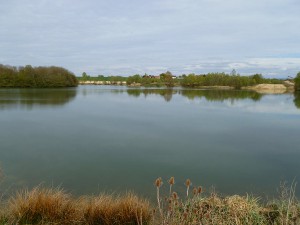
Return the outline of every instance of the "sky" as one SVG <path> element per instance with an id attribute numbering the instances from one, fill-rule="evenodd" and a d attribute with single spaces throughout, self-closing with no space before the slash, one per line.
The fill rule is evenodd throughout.
<path id="1" fill-rule="evenodd" d="M 0 64 L 18 66 L 28 65 L 37 66 L 61 66 L 73 72 L 79 76 L 84 72 L 92 76 L 103 75 L 118 75 L 149 74 L 154 75 L 169 71 L 176 75 L 194 73 L 199 74 L 211 72 L 224 72 L 229 73 L 234 69 L 243 76 L 261 72 L 265 77 L 285 78 L 289 76 L 294 77 L 300 70 L 300 0 L 294 0 L 150 0 L 29 0 L 0 0 Z"/>

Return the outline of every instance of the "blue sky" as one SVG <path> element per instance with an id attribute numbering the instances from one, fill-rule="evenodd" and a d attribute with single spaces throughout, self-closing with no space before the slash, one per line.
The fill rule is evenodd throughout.
<path id="1" fill-rule="evenodd" d="M 185 73 L 229 72 L 234 69 L 243 75 L 261 73 L 267 77 L 281 77 L 294 76 L 300 69 L 300 0 L 294 0 L 177 0 L 112 0 L 108 1 L 100 0 L 2 0 L 0 4 L 0 64 L 18 65 L 48 66 L 53 65 L 65 67 L 77 75 L 81 75 L 84 71 L 93 76 L 100 74 L 109 75 L 130 75 L 138 73 L 158 74 L 168 70 L 177 75 Z"/>

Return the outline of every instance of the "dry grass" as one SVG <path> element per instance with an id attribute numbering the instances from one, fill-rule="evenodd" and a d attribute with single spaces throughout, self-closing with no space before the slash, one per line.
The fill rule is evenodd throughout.
<path id="1" fill-rule="evenodd" d="M 155 183 L 157 194 L 157 206 L 155 212 L 148 201 L 142 199 L 131 193 L 121 196 L 108 195 L 103 194 L 95 197 L 85 196 L 76 199 L 71 196 L 60 189 L 50 189 L 39 187 L 35 188 L 30 191 L 25 191 L 19 192 L 4 203 L 5 209 L 0 211 L 0 225 L 21 224 L 59 224 L 66 225 L 70 224 L 79 225 L 167 225 L 234 225 L 245 225 L 249 224 L 262 225 L 295 225 L 300 224 L 300 205 L 295 196 L 295 191 L 296 185 L 292 184 L 289 188 L 284 185 L 281 188 L 281 197 L 266 205 L 262 204 L 259 199 L 249 196 L 240 196 L 236 195 L 224 197 L 218 196 L 215 192 L 207 193 L 203 193 L 203 187 L 193 187 L 190 180 L 185 181 L 186 191 L 182 192 L 182 197 L 175 192 L 170 193 L 174 187 L 175 181 L 174 176 L 167 183 L 165 193 L 169 192 L 167 197 L 160 197 L 160 189 L 164 188 L 162 179 L 158 178 Z"/>
<path id="2" fill-rule="evenodd" d="M 26 190 L 27 191 L 18 192 L 14 197 L 10 198 L 7 204 L 7 210 L 1 219 L 0 215 L 0 224 L 61 224 L 65 225 L 72 224 L 92 225 L 96 224 L 105 225 L 142 225 L 149 224 L 152 217 L 152 210 L 148 201 L 138 198 L 135 194 L 129 193 L 124 196 L 101 195 L 97 197 L 90 197 L 84 196 L 78 199 L 75 199 L 70 195 L 59 189 L 50 189 L 38 187 L 30 191 Z"/>
<path id="3" fill-rule="evenodd" d="M 3 203 L 2 198 L 3 198 L 3 194 L 1 188 L 0 189 L 0 223 L 1 225 L 6 223 L 7 219 L 6 216 L 7 214 L 5 206 Z M 0 185 L 2 181 L 4 177 L 3 169 L 2 171 L 1 167 L 1 165 L 0 168 Z"/>
<path id="4" fill-rule="evenodd" d="M 284 186 L 282 191 L 282 196 L 271 204 L 264 205 L 256 198 L 249 196 L 240 196 L 236 195 L 224 197 L 220 197 L 215 192 L 205 195 L 204 196 L 202 187 L 194 187 L 193 192 L 193 196 L 190 196 L 188 191 L 191 186 L 190 179 L 185 182 L 187 190 L 187 197 L 183 195 L 182 200 L 175 191 L 168 196 L 163 198 L 157 194 L 158 204 L 159 202 L 158 209 L 163 212 L 156 213 L 155 218 L 155 224 L 162 224 L 175 225 L 179 224 L 184 225 L 213 225 L 217 224 L 226 225 L 244 225 L 248 224 L 263 225 L 296 225 L 300 224 L 300 205 L 295 196 L 295 186 L 293 183 L 290 188 Z"/>
<path id="5" fill-rule="evenodd" d="M 10 219 L 12 223 L 19 224 L 43 224 L 47 223 L 56 224 L 74 224 L 78 223 L 80 219 L 78 211 L 75 206 L 74 202 L 70 195 L 59 189 L 49 189 L 37 187 L 30 191 L 26 190 L 21 192 L 18 192 L 15 197 L 12 197 L 9 201 L 9 205 Z"/>
<path id="6" fill-rule="evenodd" d="M 206 197 L 202 197 L 198 195 L 191 198 L 185 200 L 175 199 L 172 197 L 167 199 L 166 207 L 164 215 L 164 219 L 159 219 L 157 224 L 185 224 L 190 225 L 195 224 L 234 224 L 238 225 L 249 224 L 266 224 L 266 220 L 260 212 L 260 207 L 256 199 L 248 197 L 234 196 L 223 198 L 213 195 Z"/>
<path id="7" fill-rule="evenodd" d="M 108 225 L 121 224 L 136 225 L 149 224 L 151 219 L 151 208 L 149 202 L 144 200 L 139 199 L 137 196 L 130 193 L 122 197 L 114 197 L 110 195 L 101 195 L 95 198 L 92 198 L 85 202 L 84 207 L 84 219 L 86 224 L 93 225 L 99 224 Z"/>

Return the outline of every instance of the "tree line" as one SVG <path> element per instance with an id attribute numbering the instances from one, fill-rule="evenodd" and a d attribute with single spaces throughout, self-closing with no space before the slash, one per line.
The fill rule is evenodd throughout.
<path id="1" fill-rule="evenodd" d="M 196 88 L 194 87 L 211 86 L 228 86 L 233 87 L 237 89 L 247 86 L 251 86 L 264 83 L 271 84 L 281 84 L 283 80 L 275 79 L 276 78 L 271 79 L 265 78 L 260 74 L 256 74 L 249 76 L 242 76 L 238 74 L 233 70 L 232 74 L 218 73 L 212 73 L 196 75 L 194 73 L 186 75 L 184 74 L 178 77 L 173 76 L 171 72 L 167 71 L 166 73 L 163 73 L 158 76 L 150 76 L 146 75 L 142 76 L 138 74 L 128 77 L 127 82 L 128 86 L 134 83 L 139 83 L 146 86 L 152 84 L 158 86 L 164 85 L 168 87 L 178 86 L 189 87 Z"/>
<path id="2" fill-rule="evenodd" d="M 199 87 L 212 86 L 229 86 L 238 89 L 248 86 L 253 86 L 259 84 L 282 84 L 284 80 L 273 78 L 265 78 L 260 74 L 255 74 L 247 76 L 242 76 L 234 70 L 229 74 L 225 73 L 218 73 L 196 74 L 192 73 L 187 75 L 185 74 L 176 77 L 169 71 L 168 71 L 157 76 L 145 74 L 144 75 L 136 74 L 128 77 L 120 76 L 109 76 L 99 75 L 96 77 L 92 77 L 88 75 L 84 72 L 81 77 L 78 77 L 78 80 L 85 81 L 108 81 L 112 82 L 121 81 L 126 81 L 127 85 L 139 84 L 143 86 L 153 86 L 160 87 L 164 86 L 171 87 L 178 86 L 195 88 Z M 295 90 L 300 90 L 300 71 L 294 80 L 295 84 Z"/>
<path id="3" fill-rule="evenodd" d="M 191 87 L 212 86 L 230 86 L 239 89 L 242 87 L 248 86 L 252 86 L 257 84 L 266 83 L 282 83 L 282 81 L 276 79 L 270 80 L 272 79 L 265 79 L 261 74 L 257 74 L 250 76 L 241 76 L 238 74 L 213 73 L 212 73 L 207 73 L 209 74 L 204 74 L 200 75 L 190 74 L 188 75 L 183 77 L 182 82 L 182 86 L 187 87 Z"/>
<path id="4" fill-rule="evenodd" d="M 19 67 L 3 65 L 0 64 L 0 87 L 4 87 L 8 88 L 12 87 L 27 88 L 34 88 L 57 87 L 74 87 L 78 85 L 78 81 L 73 73 L 61 67 L 52 66 L 48 67 L 33 67 L 29 65 Z"/>
<path id="5" fill-rule="evenodd" d="M 110 81 L 112 83 L 120 81 L 126 81 L 127 79 L 127 77 L 119 76 L 103 76 L 105 75 L 91 76 L 89 75 L 85 72 L 83 72 L 81 77 L 77 77 L 78 80 L 81 81 Z"/>

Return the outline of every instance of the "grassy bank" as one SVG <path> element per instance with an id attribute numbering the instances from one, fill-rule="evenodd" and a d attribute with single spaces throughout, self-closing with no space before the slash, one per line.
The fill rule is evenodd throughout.
<path id="1" fill-rule="evenodd" d="M 223 197 L 219 196 L 214 192 L 206 193 L 202 187 L 192 187 L 190 180 L 186 180 L 186 192 L 180 196 L 173 191 L 175 182 L 173 177 L 168 181 L 168 185 L 162 186 L 162 180 L 159 178 L 154 182 L 157 194 L 156 203 L 151 203 L 147 200 L 143 199 L 134 194 L 129 193 L 122 196 L 108 195 L 74 197 L 60 189 L 50 189 L 41 187 L 37 187 L 31 190 L 20 191 L 6 200 L 1 202 L 0 224 L 85 224 L 89 225 L 100 224 L 106 225 L 111 224 L 115 225 L 118 224 L 139 225 L 146 224 L 152 225 L 165 224 L 227 224 L 286 224 L 300 224 L 300 207 L 299 203 L 295 197 L 295 184 L 288 188 L 283 184 L 281 188 L 281 194 L 278 198 L 263 204 L 258 198 L 247 196 L 240 196 L 236 195 Z M 167 196 L 160 196 L 161 188 L 167 188 L 169 193 Z"/>
<path id="2" fill-rule="evenodd" d="M 94 196 L 82 196 L 78 198 L 74 198 L 69 194 L 60 189 L 49 189 L 38 187 L 28 191 L 23 191 L 19 192 L 14 196 L 2 203 L 1 207 L 0 224 L 74 224 L 82 225 L 85 224 L 93 225 L 100 224 L 106 225 L 113 224 L 148 224 L 151 219 L 151 207 L 148 201 L 139 198 L 135 195 L 129 193 L 123 196 L 104 195 Z"/>

